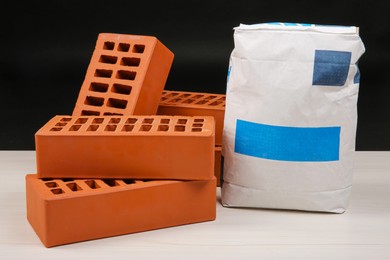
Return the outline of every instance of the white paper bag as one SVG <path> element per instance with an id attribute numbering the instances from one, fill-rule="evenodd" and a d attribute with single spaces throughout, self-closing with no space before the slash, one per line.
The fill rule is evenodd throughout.
<path id="1" fill-rule="evenodd" d="M 247 207 L 288 209 L 342 213 L 346 209 L 351 192 L 357 118 L 357 104 L 360 75 L 357 62 L 365 50 L 356 27 L 329 26 L 283 23 L 269 23 L 253 25 L 241 25 L 234 29 L 234 42 L 235 46 L 230 58 L 230 62 L 226 98 L 222 154 L 224 159 L 222 193 L 222 205 L 229 207 Z"/>

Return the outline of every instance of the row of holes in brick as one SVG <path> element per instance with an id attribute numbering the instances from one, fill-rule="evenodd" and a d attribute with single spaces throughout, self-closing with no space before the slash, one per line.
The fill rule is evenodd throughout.
<path id="1" fill-rule="evenodd" d="M 134 44 L 132 48 L 130 43 L 124 43 L 122 42 L 117 44 L 116 50 L 122 52 L 129 52 L 130 50 L 130 48 L 133 53 L 144 53 L 145 49 L 145 45 L 141 44 Z M 105 50 L 115 50 L 116 43 L 111 41 L 106 41 L 105 43 L 104 41 L 103 48 Z"/>
<path id="2" fill-rule="evenodd" d="M 96 92 L 104 93 L 108 91 L 109 89 L 110 88 L 110 92 L 122 95 L 130 95 L 132 88 L 131 86 L 122 84 L 118 84 L 116 83 L 114 84 L 110 87 L 109 84 L 105 83 L 97 82 L 93 82 L 90 84 L 89 91 Z"/>
<path id="3" fill-rule="evenodd" d="M 171 125 L 158 125 L 155 129 L 155 131 L 162 132 L 166 132 L 170 130 L 171 128 L 175 132 L 185 132 L 186 130 L 186 126 L 184 125 L 176 125 L 172 127 L 169 126 Z M 97 131 L 98 131 L 100 127 L 104 131 L 112 132 L 117 131 L 118 128 L 117 125 L 106 125 L 104 128 L 99 125 L 89 125 L 86 131 L 92 132 Z M 153 131 L 152 130 L 154 125 L 143 125 L 139 126 L 138 131 L 145 132 Z M 191 132 L 201 132 L 203 124 L 196 124 L 194 123 L 191 128 Z M 132 125 L 125 125 L 127 124 L 123 125 L 121 131 L 124 132 L 132 132 L 136 126 Z M 79 131 L 82 126 L 83 125 L 77 124 L 70 126 L 69 131 Z M 52 128 L 51 127 L 50 131 L 59 131 L 63 130 L 63 127 L 59 126 L 57 126 Z"/>
<path id="4" fill-rule="evenodd" d="M 178 119 L 173 125 L 169 125 L 171 122 L 171 120 L 166 118 L 160 119 L 160 123 L 156 123 L 153 118 L 144 118 L 138 127 L 138 131 L 144 132 L 148 132 L 154 130 L 160 132 L 166 132 L 171 129 L 175 132 L 182 132 L 186 131 L 186 125 L 188 121 L 187 119 Z M 107 131 L 112 132 L 118 129 L 117 125 L 121 122 L 121 118 L 111 118 L 107 125 L 100 126 L 104 120 L 103 118 L 96 118 L 92 120 L 92 124 L 88 124 L 86 131 L 98 131 L 99 129 L 103 129 L 103 131 Z M 138 119 L 134 118 L 128 118 L 124 123 L 121 129 L 122 132 L 132 132 L 134 129 Z M 69 129 L 69 131 L 79 131 L 82 126 L 88 122 L 88 118 L 78 118 L 72 125 Z M 204 119 L 196 118 L 193 122 L 191 126 L 191 132 L 201 132 L 202 130 Z M 50 131 L 62 131 L 71 119 L 69 118 L 62 118 L 59 122 L 55 124 L 55 127 L 51 128 Z"/>
<path id="5" fill-rule="evenodd" d="M 130 117 L 131 118 L 118 118 L 114 117 L 109 119 L 108 124 L 119 124 L 124 120 L 126 125 L 127 124 L 137 124 L 135 123 L 140 122 L 143 124 L 151 124 L 155 123 L 160 124 L 168 124 L 172 123 L 181 125 L 186 124 L 190 121 L 189 120 L 185 118 L 179 118 L 171 121 L 171 119 L 167 118 L 156 119 L 154 118 L 140 118 L 142 119 Z M 69 118 L 65 117 L 60 119 L 58 124 L 62 125 L 60 126 L 65 126 L 68 122 L 72 121 L 72 118 Z M 87 123 L 90 118 L 84 118 L 82 117 L 75 120 L 74 124 L 83 124 Z M 105 118 L 93 118 L 92 120 L 92 124 L 101 124 L 104 122 Z M 200 118 L 196 118 L 192 121 L 195 123 L 203 123 L 204 119 Z"/>
<path id="6" fill-rule="evenodd" d="M 162 96 L 161 101 L 163 103 L 169 104 L 170 103 L 179 103 L 190 104 L 194 103 L 198 105 L 202 105 L 208 103 L 210 103 L 207 105 L 213 106 L 217 106 L 221 104 L 225 107 L 225 102 L 226 98 L 225 96 L 219 97 L 220 96 L 210 95 L 191 94 L 185 93 L 178 93 L 172 92 L 174 93 L 166 93 L 168 94 Z"/>
<path id="7" fill-rule="evenodd" d="M 99 111 L 87 110 L 82 110 L 81 113 L 82 116 L 102 116 L 100 115 L 107 116 L 123 116 L 123 113 L 113 112 L 108 112 L 100 113 Z"/>
<path id="8" fill-rule="evenodd" d="M 109 98 L 106 103 L 105 105 L 108 107 L 112 107 L 118 109 L 126 109 L 128 102 L 127 100 L 113 98 Z M 101 107 L 104 105 L 105 98 L 101 97 L 89 96 L 87 96 L 84 102 L 85 105 L 100 107 Z"/>
<path id="9" fill-rule="evenodd" d="M 115 77 L 116 79 L 127 80 L 135 80 L 136 76 L 137 73 L 135 71 L 119 70 L 118 70 Z M 94 75 L 95 77 L 100 78 L 111 78 L 113 73 L 113 70 L 105 69 L 96 69 Z"/>
<path id="10" fill-rule="evenodd" d="M 80 180 L 76 182 L 72 179 L 61 179 L 62 182 L 64 182 L 69 191 L 73 192 L 80 191 L 87 189 L 100 189 L 103 182 L 106 187 L 113 187 L 124 186 L 138 183 L 143 182 L 147 182 L 151 180 L 143 180 L 123 179 L 119 180 L 111 179 L 101 179 L 102 183 L 99 185 L 97 181 L 92 179 L 90 180 Z M 65 193 L 64 188 L 61 188 L 58 180 L 46 179 L 44 181 L 45 185 L 49 188 L 52 193 L 56 195 L 60 194 Z M 80 186 L 81 184 L 80 182 L 84 183 L 84 189 Z"/>
<path id="11" fill-rule="evenodd" d="M 120 62 L 119 64 L 123 66 L 138 67 L 140 64 L 141 59 L 136 57 L 122 57 Z M 117 56 L 105 55 L 101 55 L 99 61 L 100 63 L 111 64 L 116 64 L 118 60 L 118 58 Z"/>

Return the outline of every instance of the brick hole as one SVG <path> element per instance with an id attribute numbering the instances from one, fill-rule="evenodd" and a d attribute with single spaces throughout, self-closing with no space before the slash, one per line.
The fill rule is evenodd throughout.
<path id="1" fill-rule="evenodd" d="M 154 120 L 153 118 L 145 118 L 142 123 L 145 124 L 152 124 Z"/>
<path id="2" fill-rule="evenodd" d="M 204 119 L 201 119 L 197 118 L 199 119 L 194 119 L 194 122 L 201 123 L 199 122 L 204 122 Z"/>
<path id="3" fill-rule="evenodd" d="M 202 100 L 201 100 L 195 103 L 201 105 L 206 103 L 210 100 L 204 99 Z"/>
<path id="4" fill-rule="evenodd" d="M 84 124 L 89 120 L 86 118 L 80 118 L 76 120 L 75 124 Z"/>
<path id="5" fill-rule="evenodd" d="M 124 179 L 122 180 L 125 184 L 129 184 L 127 185 L 132 184 L 133 184 L 136 182 L 132 179 Z"/>
<path id="6" fill-rule="evenodd" d="M 57 189 L 51 189 L 51 192 L 55 195 L 61 194 L 65 192 L 61 189 L 59 188 L 55 188 Z"/>
<path id="7" fill-rule="evenodd" d="M 137 118 L 129 118 L 126 120 L 126 124 L 135 124 L 137 122 Z"/>
<path id="8" fill-rule="evenodd" d="M 94 76 L 97 77 L 107 78 L 111 78 L 113 71 L 111 70 L 100 69 L 96 69 L 95 72 Z"/>
<path id="9" fill-rule="evenodd" d="M 55 182 L 46 182 L 45 185 L 49 188 L 53 188 L 58 187 L 58 184 Z"/>
<path id="10" fill-rule="evenodd" d="M 69 130 L 70 131 L 78 131 L 81 127 L 83 125 L 72 125 Z"/>
<path id="11" fill-rule="evenodd" d="M 104 83 L 102 83 L 92 82 L 90 85 L 89 90 L 95 92 L 103 92 L 101 93 L 107 92 L 108 88 L 109 85 Z"/>
<path id="12" fill-rule="evenodd" d="M 184 100 L 183 103 L 190 104 L 194 102 L 196 100 L 194 99 L 186 99 L 188 100 Z"/>
<path id="13" fill-rule="evenodd" d="M 122 129 L 123 132 L 129 132 L 133 131 L 134 127 L 134 125 L 124 125 Z"/>
<path id="14" fill-rule="evenodd" d="M 132 87 L 127 85 L 118 84 L 114 84 L 112 87 L 111 91 L 115 93 L 129 95 L 131 93 Z"/>
<path id="15" fill-rule="evenodd" d="M 87 96 L 85 100 L 84 104 L 92 106 L 99 106 L 99 107 L 103 105 L 104 101 L 104 98 L 97 97 L 91 96 Z"/>
<path id="16" fill-rule="evenodd" d="M 99 116 L 100 114 L 100 112 L 96 111 L 86 110 L 82 110 L 81 115 L 86 116 Z"/>
<path id="17" fill-rule="evenodd" d="M 104 120 L 104 118 L 96 118 L 94 119 L 93 119 L 92 123 L 95 124 L 101 124 Z"/>
<path id="18" fill-rule="evenodd" d="M 191 126 L 194 127 L 201 127 L 204 125 L 201 123 L 195 123 Z"/>
<path id="19" fill-rule="evenodd" d="M 125 66 L 129 66 L 138 67 L 139 65 L 141 60 L 140 58 L 128 57 L 123 57 L 121 60 L 120 66 L 121 65 Z"/>
<path id="20" fill-rule="evenodd" d="M 113 42 L 112 42 L 106 41 L 108 42 L 104 42 L 103 49 L 108 50 L 114 50 L 115 43 Z"/>
<path id="21" fill-rule="evenodd" d="M 217 96 L 210 96 L 206 97 L 195 104 L 203 104 L 207 103 L 213 99 L 217 98 Z"/>
<path id="22" fill-rule="evenodd" d="M 49 181 L 53 181 L 55 179 L 51 178 L 42 178 L 41 180 L 45 182 Z"/>
<path id="23" fill-rule="evenodd" d="M 76 183 L 68 183 L 66 184 L 68 188 L 72 191 L 80 191 L 83 189 Z"/>
<path id="24" fill-rule="evenodd" d="M 202 128 L 192 128 L 192 130 L 190 131 L 195 132 L 201 132 L 202 130 Z"/>
<path id="25" fill-rule="evenodd" d="M 51 131 L 60 131 L 64 128 L 58 127 L 54 127 L 49 130 Z"/>
<path id="26" fill-rule="evenodd" d="M 174 97 L 180 94 L 177 93 L 170 93 L 166 95 L 166 98 L 169 98 Z M 167 93 L 168 93 L 168 92 L 167 91 Z"/>
<path id="27" fill-rule="evenodd" d="M 102 115 L 107 116 L 120 116 L 124 114 L 111 112 L 106 112 Z"/>
<path id="28" fill-rule="evenodd" d="M 181 98 L 176 98 L 174 99 L 173 99 L 169 102 L 178 102 L 182 100 Z"/>
<path id="29" fill-rule="evenodd" d="M 185 130 L 185 126 L 183 125 L 176 125 L 174 129 L 176 132 L 184 132 Z"/>
<path id="30" fill-rule="evenodd" d="M 124 52 L 128 52 L 130 48 L 130 44 L 126 43 L 119 43 L 118 47 L 118 51 Z"/>
<path id="31" fill-rule="evenodd" d="M 109 124 L 117 124 L 122 120 L 119 118 L 112 118 L 109 120 Z"/>
<path id="32" fill-rule="evenodd" d="M 64 179 L 60 179 L 64 182 L 70 182 L 75 180 L 72 178 L 62 178 Z"/>
<path id="33" fill-rule="evenodd" d="M 162 96 L 160 100 L 162 102 L 166 100 L 167 100 L 167 98 L 163 96 Z"/>
<path id="34" fill-rule="evenodd" d="M 126 100 L 122 100 L 118 99 L 110 98 L 107 103 L 107 106 L 121 109 L 125 109 L 127 105 L 127 101 Z"/>
<path id="35" fill-rule="evenodd" d="M 71 121 L 71 118 L 63 118 L 59 121 L 62 122 L 67 122 Z"/>
<path id="36" fill-rule="evenodd" d="M 59 126 L 60 127 L 65 126 L 68 124 L 66 123 L 60 122 L 56 124 L 55 125 L 55 126 Z"/>
<path id="37" fill-rule="evenodd" d="M 139 131 L 143 131 L 147 132 L 151 130 L 152 126 L 153 125 L 141 125 L 140 129 L 139 130 Z"/>
<path id="38" fill-rule="evenodd" d="M 86 184 L 92 189 L 97 189 L 101 187 L 95 182 L 97 181 L 91 180 L 86 180 L 85 183 Z"/>
<path id="39" fill-rule="evenodd" d="M 117 126 L 118 125 L 107 125 L 104 130 L 105 131 L 110 131 L 111 132 L 116 130 Z"/>
<path id="40" fill-rule="evenodd" d="M 191 94 L 182 94 L 178 97 L 183 98 L 185 98 L 191 96 Z"/>
<path id="41" fill-rule="evenodd" d="M 215 101 L 209 104 L 211 106 L 216 106 L 224 102 L 222 100 L 218 100 L 216 101 Z"/>
<path id="42" fill-rule="evenodd" d="M 93 131 L 93 132 L 98 130 L 99 126 L 100 125 L 90 125 L 87 130 L 88 131 Z"/>
<path id="43" fill-rule="evenodd" d="M 170 120 L 171 119 L 169 119 L 164 118 L 160 120 L 160 123 L 163 124 L 169 124 Z"/>
<path id="44" fill-rule="evenodd" d="M 120 79 L 129 80 L 134 80 L 136 76 L 136 72 L 132 71 L 119 70 L 116 75 L 116 78 Z"/>
<path id="45" fill-rule="evenodd" d="M 159 125 L 157 131 L 168 131 L 169 129 L 169 125 Z"/>
<path id="46" fill-rule="evenodd" d="M 177 122 L 177 124 L 186 124 L 187 123 L 187 119 L 178 119 Z"/>
<path id="47" fill-rule="evenodd" d="M 106 184 L 111 187 L 118 186 L 119 186 L 119 184 L 116 180 L 112 179 L 102 179 L 102 181 Z"/>
<path id="48" fill-rule="evenodd" d="M 145 45 L 137 44 L 136 43 L 133 47 L 133 53 L 144 53 L 145 47 Z"/>
<path id="49" fill-rule="evenodd" d="M 118 58 L 116 56 L 102 55 L 101 56 L 99 60 L 100 63 L 114 64 L 116 63 Z"/>
<path id="50" fill-rule="evenodd" d="M 204 98 L 204 95 L 197 95 L 192 98 L 196 99 Z"/>

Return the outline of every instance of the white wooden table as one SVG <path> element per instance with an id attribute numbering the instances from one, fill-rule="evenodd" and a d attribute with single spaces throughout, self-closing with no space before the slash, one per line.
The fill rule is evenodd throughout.
<path id="1" fill-rule="evenodd" d="M 25 196 L 25 174 L 36 172 L 35 151 L 0 151 L 0 259 L 114 259 L 118 258 L 129 259 L 301 259 L 390 259 L 390 152 L 357 152 L 352 195 L 349 206 L 344 214 L 312 213 L 280 210 L 242 209 L 223 208 L 220 203 L 219 190 L 216 205 L 218 218 L 214 221 L 175 227 L 60 246 L 48 249 L 43 246 L 26 219 Z"/>

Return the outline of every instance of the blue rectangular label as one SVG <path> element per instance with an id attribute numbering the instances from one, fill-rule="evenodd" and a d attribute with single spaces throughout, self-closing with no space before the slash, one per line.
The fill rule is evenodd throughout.
<path id="1" fill-rule="evenodd" d="M 343 86 L 347 79 L 349 71 L 350 64 L 352 53 L 344 51 L 322 50 L 315 50 L 314 65 L 313 74 L 313 78 L 312 85 L 333 86 Z"/>
<path id="2" fill-rule="evenodd" d="M 311 162 L 339 161 L 340 132 L 341 130 L 340 126 L 324 127 L 298 127 L 276 126 L 257 123 L 241 120 L 237 120 L 236 126 L 235 147 L 235 152 L 240 154 L 273 160 L 290 161 Z"/>

